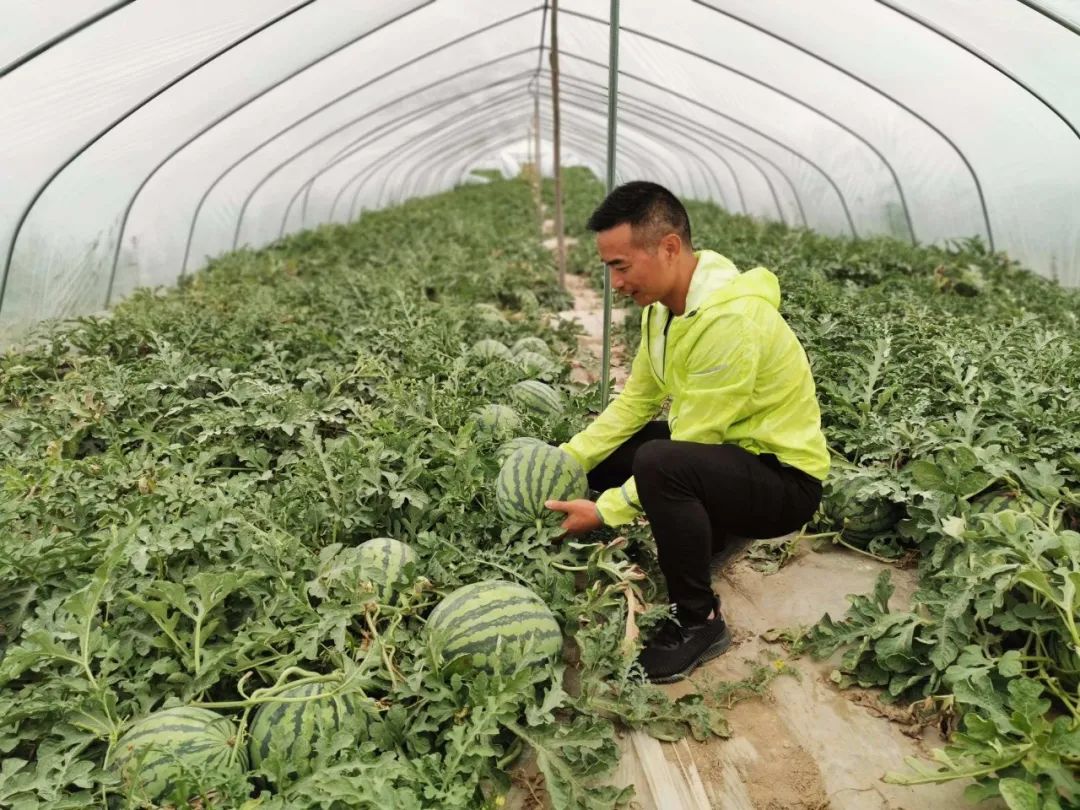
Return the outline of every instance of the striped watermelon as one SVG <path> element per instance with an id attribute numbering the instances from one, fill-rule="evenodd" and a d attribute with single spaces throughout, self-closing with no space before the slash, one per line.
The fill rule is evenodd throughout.
<path id="1" fill-rule="evenodd" d="M 485 362 L 489 362 L 496 359 L 509 360 L 513 357 L 511 351 L 504 343 L 494 339 L 483 339 L 474 344 L 470 350 L 471 354 Z"/>
<path id="2" fill-rule="evenodd" d="M 341 730 L 359 733 L 366 729 L 366 715 L 360 705 L 361 696 L 353 694 L 341 694 L 333 696 L 294 702 L 277 700 L 261 704 L 253 716 L 249 731 L 248 746 L 252 768 L 259 768 L 272 753 L 278 753 L 289 767 L 280 774 L 294 780 L 312 772 L 315 748 L 319 740 L 326 738 Z M 305 684 L 283 690 L 277 697 L 291 699 L 309 697 L 333 690 L 337 684 L 326 682 Z"/>
<path id="3" fill-rule="evenodd" d="M 527 313 L 535 312 L 539 307 L 539 301 L 535 294 L 532 290 L 525 288 L 518 288 L 513 291 L 512 295 L 516 302 L 517 308 Z"/>
<path id="4" fill-rule="evenodd" d="M 530 437 L 519 437 L 510 440 L 502 444 L 498 449 L 496 453 L 496 458 L 500 465 L 515 451 L 523 447 L 529 447 L 539 445 L 546 445 L 547 443 L 542 440 Z"/>
<path id="5" fill-rule="evenodd" d="M 499 438 L 503 437 L 513 432 L 520 424 L 520 419 L 518 415 L 511 407 L 499 404 L 489 404 L 477 411 L 475 415 L 480 432 Z"/>
<path id="6" fill-rule="evenodd" d="M 538 380 L 529 380 L 517 383 L 510 388 L 510 397 L 524 408 L 545 416 L 558 415 L 562 413 L 564 408 L 561 396 L 555 389 L 545 383 Z"/>
<path id="7" fill-rule="evenodd" d="M 394 591 L 410 584 L 407 577 L 406 566 L 411 564 L 414 571 L 418 561 L 417 553 L 407 544 L 389 537 L 380 537 L 366 541 L 358 547 L 357 558 L 360 568 L 360 577 L 376 584 L 380 598 L 386 601 L 390 599 Z"/>
<path id="8" fill-rule="evenodd" d="M 158 802 L 170 801 L 186 807 L 189 799 L 201 792 L 206 792 L 243 773 L 247 769 L 243 749 L 236 749 L 237 729 L 230 719 L 213 711 L 197 707 L 176 707 L 155 712 L 134 723 L 117 743 L 114 765 L 119 771 L 124 782 L 132 787 L 132 795 Z"/>
<path id="9" fill-rule="evenodd" d="M 463 657 L 465 665 L 475 668 L 490 668 L 497 645 L 518 644 L 531 640 L 532 652 L 528 660 L 534 662 L 550 659 L 559 654 L 562 646 L 562 636 L 559 626 L 550 610 L 539 596 L 524 586 L 503 580 L 489 580 L 462 586 L 446 596 L 432 612 L 427 620 L 426 631 L 431 645 L 447 664 Z"/>
<path id="10" fill-rule="evenodd" d="M 530 524 L 538 520 L 554 519 L 558 516 L 543 505 L 546 500 L 572 500 L 584 497 L 587 491 L 586 475 L 578 462 L 563 450 L 545 444 L 522 447 L 512 453 L 503 463 L 496 482 L 496 501 L 502 517 L 511 523 Z"/>
<path id="11" fill-rule="evenodd" d="M 479 302 L 474 305 L 474 309 L 480 318 L 491 323 L 501 324 L 505 324 L 506 320 L 500 310 L 495 305 L 485 302 Z"/>
<path id="12" fill-rule="evenodd" d="M 510 350 L 515 357 L 525 351 L 531 351 L 549 357 L 551 353 L 549 348 L 545 341 L 540 338 L 532 336 L 527 336 L 516 341 L 512 346 Z"/>
<path id="13" fill-rule="evenodd" d="M 883 498 L 873 498 L 857 504 L 851 504 L 847 513 L 843 519 L 842 536 L 845 540 L 859 548 L 866 548 L 872 540 L 894 528 L 903 515 L 903 506 Z"/>
<path id="14" fill-rule="evenodd" d="M 553 363 L 548 357 L 542 354 L 527 349 L 514 355 L 515 362 L 529 375 L 549 374 L 553 369 Z"/>

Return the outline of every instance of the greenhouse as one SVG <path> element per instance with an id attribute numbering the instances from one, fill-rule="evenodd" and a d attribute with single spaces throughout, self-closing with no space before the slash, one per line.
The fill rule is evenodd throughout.
<path id="1" fill-rule="evenodd" d="M 9 0 L 0 34 L 0 578 L 0 808 L 468 808 L 810 810 L 1080 809 L 1080 3 L 1069 0 L 829 0 L 802 4 L 737 0 L 588 0 L 357 2 L 342 0 Z"/>

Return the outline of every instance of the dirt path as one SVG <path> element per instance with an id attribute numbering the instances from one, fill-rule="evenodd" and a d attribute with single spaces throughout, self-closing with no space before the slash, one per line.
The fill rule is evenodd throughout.
<path id="1" fill-rule="evenodd" d="M 832 664 L 800 660 L 786 664 L 796 675 L 776 678 L 767 698 L 742 701 L 728 711 L 732 738 L 701 743 L 690 740 L 666 745 L 634 733 L 623 736 L 624 756 L 614 780 L 618 784 L 634 783 L 640 810 L 673 810 L 677 808 L 721 808 L 727 810 L 955 810 L 969 806 L 962 795 L 965 782 L 907 788 L 880 781 L 887 771 L 904 771 L 904 757 L 923 755 L 944 743 L 936 730 L 913 731 L 884 718 L 873 693 L 858 690 L 838 691 L 829 680 Z M 789 564 L 769 577 L 752 569 L 745 560 L 745 548 L 732 549 L 725 564 L 714 569 L 714 582 L 736 642 L 726 654 L 698 670 L 690 680 L 663 688 L 674 697 L 696 690 L 707 692 L 723 682 L 745 678 L 766 652 L 783 657 L 783 648 L 761 637 L 769 629 L 814 624 L 826 611 L 837 618 L 847 610 L 846 595 L 869 593 L 883 565 L 864 556 L 830 547 L 817 552 L 803 544 Z M 575 368 L 575 379 L 584 382 L 597 380 L 602 337 L 602 301 L 584 278 L 569 276 L 567 285 L 575 298 L 574 309 L 557 314 L 559 318 L 579 320 L 587 332 L 579 338 L 580 368 Z M 916 585 L 914 571 L 892 568 L 893 606 L 906 605 Z M 620 385 L 629 363 L 624 347 L 613 347 L 613 374 Z M 1002 810 L 1004 803 L 979 804 L 979 810 Z"/>

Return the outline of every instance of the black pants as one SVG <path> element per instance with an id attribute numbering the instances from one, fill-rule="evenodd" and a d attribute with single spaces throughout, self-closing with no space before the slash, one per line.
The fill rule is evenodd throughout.
<path id="1" fill-rule="evenodd" d="M 598 491 L 619 486 L 633 473 L 640 498 L 657 544 L 659 563 L 666 580 L 670 599 L 676 604 L 680 622 L 689 623 L 705 619 L 714 606 L 709 568 L 712 554 L 721 548 L 728 535 L 756 538 L 774 537 L 796 530 L 811 518 L 821 499 L 821 482 L 800 470 L 781 464 L 773 454 L 756 455 L 734 444 L 714 445 L 671 440 L 667 422 L 651 421 L 588 474 L 589 486 Z"/>

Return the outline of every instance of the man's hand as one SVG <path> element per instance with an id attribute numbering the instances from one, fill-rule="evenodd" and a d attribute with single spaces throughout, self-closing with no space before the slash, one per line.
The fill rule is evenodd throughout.
<path id="1" fill-rule="evenodd" d="M 603 524 L 595 503 L 586 499 L 577 499 L 570 501 L 564 501 L 550 500 L 545 502 L 545 507 L 551 510 L 565 513 L 567 517 L 560 527 L 570 534 L 582 534 L 600 528 Z"/>

